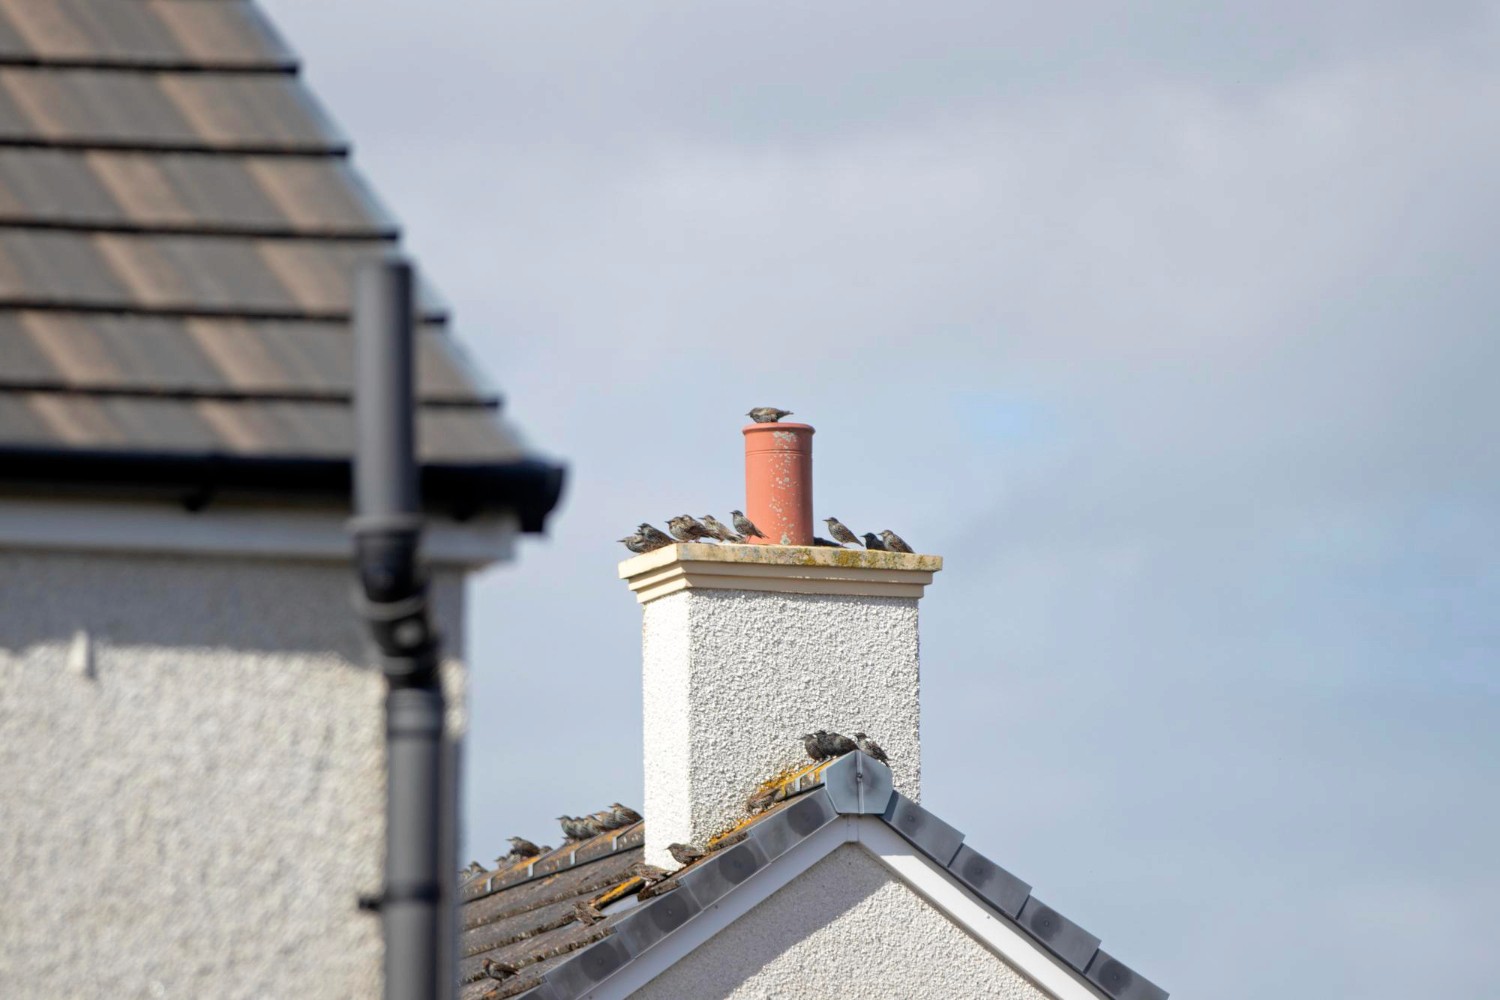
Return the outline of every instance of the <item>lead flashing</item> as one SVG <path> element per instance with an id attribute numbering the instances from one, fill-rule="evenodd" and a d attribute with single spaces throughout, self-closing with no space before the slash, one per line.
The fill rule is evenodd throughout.
<path id="1" fill-rule="evenodd" d="M 862 752 L 857 751 L 842 756 L 822 770 L 821 777 L 831 804 L 841 814 L 884 814 L 894 793 L 892 773 L 890 769 Z"/>
<path id="2" fill-rule="evenodd" d="M 1001 912 L 1015 920 L 1030 895 L 1031 886 L 966 845 L 962 845 L 948 867 L 949 871 L 977 895 Z"/>
<path id="3" fill-rule="evenodd" d="M 822 595 L 874 596 L 920 598 L 935 573 L 943 568 L 940 556 L 806 546 L 683 543 L 667 546 L 620 562 L 618 572 L 642 604 L 689 588 Z"/>
<path id="4" fill-rule="evenodd" d="M 1115 1000 L 1167 1000 L 1167 992 L 1146 979 L 1124 964 L 1100 949 L 1096 953 L 1085 972 L 1086 978 Z"/>

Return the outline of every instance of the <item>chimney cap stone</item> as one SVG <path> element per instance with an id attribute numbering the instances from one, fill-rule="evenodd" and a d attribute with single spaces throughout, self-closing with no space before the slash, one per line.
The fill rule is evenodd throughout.
<path id="1" fill-rule="evenodd" d="M 919 598 L 943 564 L 942 556 L 808 546 L 678 543 L 627 559 L 619 564 L 618 572 L 643 604 L 685 589 L 708 589 L 786 593 Z"/>

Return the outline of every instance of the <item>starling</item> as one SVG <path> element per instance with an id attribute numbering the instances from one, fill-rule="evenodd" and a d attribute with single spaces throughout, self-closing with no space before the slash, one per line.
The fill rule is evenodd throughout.
<path id="1" fill-rule="evenodd" d="M 854 741 L 838 733 L 821 731 L 817 734 L 819 746 L 825 757 L 838 757 L 854 751 L 858 748 Z"/>
<path id="2" fill-rule="evenodd" d="M 647 885 L 640 890 L 637 896 L 641 899 L 646 899 L 672 891 L 680 887 L 676 877 L 669 877 Z"/>
<path id="3" fill-rule="evenodd" d="M 818 536 L 814 536 L 812 543 L 812 547 L 827 547 L 844 548 L 840 544 Z"/>
<path id="4" fill-rule="evenodd" d="M 575 842 L 585 840 L 590 838 L 600 831 L 597 827 L 597 822 L 584 817 L 571 817 L 565 815 L 558 817 L 564 836 L 565 842 Z"/>
<path id="5" fill-rule="evenodd" d="M 633 878 L 639 878 L 649 886 L 666 879 L 670 874 L 667 870 L 642 862 L 634 862 L 625 871 L 626 875 Z"/>
<path id="6" fill-rule="evenodd" d="M 852 531 L 835 518 L 828 518 L 824 521 L 833 539 L 842 545 L 853 544 L 858 546 L 860 539 Z"/>
<path id="7" fill-rule="evenodd" d="M 588 926 L 604 919 L 604 914 L 596 908 L 590 900 L 580 900 L 574 904 L 573 915 L 580 924 Z"/>
<path id="8" fill-rule="evenodd" d="M 653 548 L 657 548 L 672 544 L 673 540 L 670 536 L 648 523 L 643 522 L 638 527 L 636 534 Z"/>
<path id="9" fill-rule="evenodd" d="M 767 537 L 739 510 L 731 510 L 732 522 L 736 531 L 747 538 L 756 537 L 763 539 Z"/>
<path id="10" fill-rule="evenodd" d="M 880 532 L 880 535 L 884 542 L 887 549 L 891 551 L 912 554 L 913 550 L 906 542 L 893 532 L 887 529 Z"/>
<path id="11" fill-rule="evenodd" d="M 734 543 L 743 543 L 745 540 L 741 535 L 737 534 L 728 527 L 715 519 L 712 515 L 706 515 L 701 518 L 701 523 L 713 537 L 723 542 Z"/>
<path id="12" fill-rule="evenodd" d="M 866 550 L 877 551 L 887 551 L 885 544 L 872 533 L 867 532 L 863 537 Z"/>
<path id="13" fill-rule="evenodd" d="M 616 540 L 625 545 L 631 552 L 638 554 L 643 554 L 652 550 L 653 546 L 638 534 L 626 537 Z"/>
<path id="14" fill-rule="evenodd" d="M 511 837 L 507 839 L 511 845 L 511 851 L 503 858 L 508 862 L 513 863 L 520 860 L 537 857 L 545 851 L 534 843 L 524 838 L 518 837 Z M 498 864 L 500 859 L 496 859 Z"/>
<path id="15" fill-rule="evenodd" d="M 883 764 L 889 764 L 887 756 L 883 749 L 863 732 L 856 732 L 854 736 L 854 741 L 858 749 Z"/>
<path id="16" fill-rule="evenodd" d="M 592 814 L 590 818 L 600 826 L 603 831 L 608 832 L 618 829 L 628 824 L 624 822 L 617 822 L 614 814 L 612 810 L 606 809 Z"/>
<path id="17" fill-rule="evenodd" d="M 688 844 L 678 843 L 668 844 L 667 850 L 678 864 L 687 866 L 706 856 L 706 852 Z"/>
<path id="18" fill-rule="evenodd" d="M 689 515 L 681 515 L 669 520 L 668 524 L 671 535 L 682 542 L 691 542 L 703 539 L 709 539 L 713 537 L 707 528 Z"/>
<path id="19" fill-rule="evenodd" d="M 802 738 L 808 757 L 815 762 L 825 759 L 828 755 L 823 749 L 820 743 L 820 736 L 825 734 L 823 730 L 816 733 L 803 734 Z"/>
<path id="20" fill-rule="evenodd" d="M 773 787 L 759 789 L 748 797 L 746 801 L 746 808 L 752 815 L 757 814 L 767 809 L 774 803 L 777 789 Z"/>
<path id="21" fill-rule="evenodd" d="M 484 975 L 493 980 L 502 981 L 517 974 L 518 968 L 511 964 L 499 962 L 486 958 L 483 962 L 482 967 Z"/>
<path id="22" fill-rule="evenodd" d="M 616 818 L 623 821 L 621 825 L 629 825 L 642 822 L 642 816 L 636 811 L 617 802 L 611 804 L 611 809 Z"/>
<path id="23" fill-rule="evenodd" d="M 479 861 L 475 860 L 470 862 L 465 870 L 465 874 L 470 877 L 486 873 L 486 869 Z"/>
<path id="24" fill-rule="evenodd" d="M 777 423 L 784 417 L 792 415 L 792 411 L 788 411 L 773 407 L 756 407 L 745 414 L 757 423 Z"/>

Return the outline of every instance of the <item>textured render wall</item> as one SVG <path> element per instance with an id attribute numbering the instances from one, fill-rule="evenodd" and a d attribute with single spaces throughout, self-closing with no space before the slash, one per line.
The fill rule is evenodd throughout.
<path id="1" fill-rule="evenodd" d="M 690 589 L 644 604 L 644 750 L 648 861 L 666 864 L 665 845 L 673 841 L 699 842 L 744 817 L 744 799 L 761 781 L 806 760 L 799 736 L 822 727 L 845 734 L 867 731 L 889 754 L 897 789 L 915 799 L 920 792 L 918 611 L 916 598 L 859 597 Z"/>
<path id="2" fill-rule="evenodd" d="M 350 610 L 351 571 L 345 563 L 0 553 L 0 899 L 0 995 L 9 998 L 98 996 L 259 998 L 379 996 L 381 949 L 378 918 L 355 910 L 356 894 L 378 890 L 383 844 L 383 684 L 368 663 L 362 630 Z M 434 580 L 435 607 L 450 644 L 461 641 L 461 577 L 445 573 Z M 75 641 L 80 629 L 92 639 L 92 677 Z M 462 684 L 456 660 L 448 677 Z"/>
<path id="3" fill-rule="evenodd" d="M 834 852 L 633 995 L 633 1000 L 666 1000 L 693 996 L 699 1000 L 790 1000 L 794 998 L 880 997 L 884 1000 L 995 998 L 999 1000 L 1038 1000 L 1049 996 L 910 890 L 861 847 L 847 844 Z"/>

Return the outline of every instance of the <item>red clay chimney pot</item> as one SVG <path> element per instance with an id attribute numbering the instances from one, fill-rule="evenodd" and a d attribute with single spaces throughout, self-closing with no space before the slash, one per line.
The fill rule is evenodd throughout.
<path id="1" fill-rule="evenodd" d="M 746 473 L 746 515 L 767 538 L 751 540 L 758 544 L 811 545 L 814 532 L 812 493 L 812 436 L 815 432 L 811 424 L 780 422 L 744 426 Z"/>

